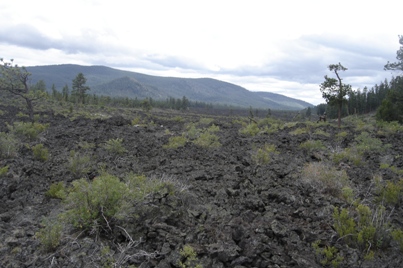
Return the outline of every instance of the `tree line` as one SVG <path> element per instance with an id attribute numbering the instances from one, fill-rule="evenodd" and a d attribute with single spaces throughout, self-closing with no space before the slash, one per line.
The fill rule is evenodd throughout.
<path id="1" fill-rule="evenodd" d="M 332 78 L 325 75 L 325 80 L 320 86 L 320 90 L 327 104 L 321 104 L 316 107 L 318 115 L 322 115 L 325 111 L 330 118 L 338 118 L 340 127 L 340 117 L 353 114 L 363 114 L 375 112 L 378 120 L 391 121 L 396 121 L 403 123 L 403 76 L 392 77 L 390 81 L 386 79 L 378 84 L 369 89 L 365 86 L 364 89 L 352 90 L 350 85 L 342 83 L 340 75 L 340 71 L 345 71 L 348 69 L 340 64 L 333 64 L 328 66 L 329 70 L 334 72 L 337 78 Z M 403 36 L 399 36 L 399 42 L 401 46 L 397 53 L 397 62 L 392 63 L 388 62 L 384 67 L 385 70 L 392 70 L 403 71 Z"/>

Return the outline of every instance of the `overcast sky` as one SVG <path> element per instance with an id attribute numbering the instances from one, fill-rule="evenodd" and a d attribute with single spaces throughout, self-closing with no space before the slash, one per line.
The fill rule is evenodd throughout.
<path id="1" fill-rule="evenodd" d="M 401 11 L 403 7 L 403 2 L 385 0 L 381 1 L 341 0 L 334 1 L 285 0 L 281 1 L 191 0 L 145 0 L 139 1 L 113 0 L 58 0 L 11 0 L 0 2 L 0 57 L 6 59 L 13 58 L 16 64 L 28 66 L 71 63 L 85 65 L 101 65 L 153 75 L 200 78 L 209 77 L 240 85 L 251 91 L 268 91 L 303 100 L 313 104 L 324 103 L 318 86 L 324 79 L 324 75 L 333 75 L 327 69 L 327 65 L 340 63 L 349 69 L 342 74 L 344 82 L 352 85 L 354 89 L 373 86 L 393 74 L 389 71 L 384 71 L 383 66 L 389 61 L 394 62 L 399 48 L 398 36 L 403 34 Z"/>

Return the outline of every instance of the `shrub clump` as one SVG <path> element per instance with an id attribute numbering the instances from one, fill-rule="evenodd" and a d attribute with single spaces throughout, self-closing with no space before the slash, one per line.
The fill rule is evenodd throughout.
<path id="1" fill-rule="evenodd" d="M 219 138 L 217 135 L 213 134 L 208 131 L 205 131 L 196 139 L 193 141 L 195 145 L 202 147 L 209 148 L 216 148 L 221 146 L 221 143 L 219 142 Z"/>
<path id="2" fill-rule="evenodd" d="M 70 156 L 68 160 L 67 166 L 68 170 L 70 170 L 75 178 L 77 178 L 90 171 L 90 166 L 91 160 L 90 156 L 86 155 L 82 155 L 78 152 L 77 152 L 73 150 L 71 151 L 70 152 Z"/>
<path id="3" fill-rule="evenodd" d="M 312 151 L 317 151 L 327 149 L 321 140 L 307 140 L 299 145 L 300 148 L 311 152 Z"/>
<path id="4" fill-rule="evenodd" d="M 60 243 L 62 235 L 63 227 L 62 223 L 58 221 L 54 220 L 44 219 L 42 223 L 42 227 L 36 234 L 36 236 L 39 240 L 42 246 L 45 251 L 52 251 L 58 247 Z"/>
<path id="5" fill-rule="evenodd" d="M 249 136 L 256 136 L 260 131 L 258 124 L 254 123 L 251 123 L 247 125 L 239 130 L 239 131 L 242 135 Z"/>
<path id="6" fill-rule="evenodd" d="M 18 141 L 14 136 L 14 135 L 10 133 L 0 132 L 0 157 L 3 158 L 7 158 L 14 157 L 17 153 L 18 149 L 19 145 L 18 147 L 19 142 Z"/>
<path id="7" fill-rule="evenodd" d="M 168 183 L 161 180 L 151 179 L 130 173 L 122 180 L 117 177 L 103 171 L 100 176 L 96 177 L 91 181 L 87 179 L 83 178 L 72 182 L 72 186 L 68 189 L 68 193 L 65 199 L 67 210 L 62 217 L 77 228 L 89 231 L 100 231 L 98 230 L 110 231 L 114 223 L 128 216 L 133 209 L 137 209 L 139 203 L 153 193 L 161 191 Z"/>
<path id="8" fill-rule="evenodd" d="M 49 154 L 48 149 L 43 146 L 45 145 L 41 144 L 38 144 L 32 147 L 32 149 L 34 158 L 40 161 L 42 161 L 44 162 L 48 160 Z"/>
<path id="9" fill-rule="evenodd" d="M 197 254 L 193 248 L 189 245 L 184 245 L 180 252 L 181 259 L 178 264 L 180 268 L 194 267 L 195 268 L 200 268 L 204 267 L 199 263 L 198 257 L 197 259 Z"/>
<path id="10" fill-rule="evenodd" d="M 260 164 L 266 164 L 270 162 L 272 158 L 272 155 L 277 154 L 278 154 L 278 151 L 276 150 L 276 146 L 272 144 L 263 144 L 265 145 L 261 148 L 258 148 L 254 153 L 252 156 L 252 160 L 253 159 L 255 163 Z"/>
<path id="11" fill-rule="evenodd" d="M 169 138 L 169 142 L 162 147 L 165 149 L 173 149 L 185 146 L 185 145 L 187 141 L 186 137 L 182 136 L 174 136 Z"/>
<path id="12" fill-rule="evenodd" d="M 44 124 L 33 122 L 35 123 L 21 122 L 16 122 L 12 125 L 14 126 L 8 125 L 8 129 L 12 132 L 21 137 L 25 137 L 31 141 L 33 141 L 37 139 L 39 135 L 47 129 L 49 125 L 48 124 Z"/>
<path id="13" fill-rule="evenodd" d="M 44 194 L 47 196 L 51 198 L 65 199 L 65 198 L 67 195 L 67 191 L 65 186 L 63 182 L 60 182 L 51 184 L 49 190 Z"/>
<path id="14" fill-rule="evenodd" d="M 121 138 L 117 138 L 115 139 L 111 139 L 107 141 L 104 145 L 104 149 L 105 149 L 109 152 L 115 155 L 120 155 L 124 154 L 127 150 L 124 147 L 122 143 L 123 143 L 123 139 Z"/>
<path id="15" fill-rule="evenodd" d="M 320 190 L 323 192 L 328 193 L 334 196 L 341 197 L 342 195 L 342 189 L 348 185 L 348 176 L 345 170 L 338 170 L 334 167 L 327 163 L 321 162 L 313 162 L 305 165 L 302 171 L 302 182 L 310 185 L 316 189 Z"/>

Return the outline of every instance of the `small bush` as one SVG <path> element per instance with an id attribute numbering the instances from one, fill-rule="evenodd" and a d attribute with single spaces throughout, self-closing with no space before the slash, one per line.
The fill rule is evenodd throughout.
<path id="1" fill-rule="evenodd" d="M 387 135 L 392 134 L 398 133 L 403 131 L 403 126 L 401 123 L 400 125 L 398 121 L 385 122 L 387 121 L 377 121 L 378 133 L 379 134 Z"/>
<path id="2" fill-rule="evenodd" d="M 3 166 L 5 167 L 1 167 L 0 170 L 0 177 L 2 177 L 6 175 L 8 171 L 8 166 Z"/>
<path id="3" fill-rule="evenodd" d="M 198 257 L 197 259 L 197 254 L 193 248 L 189 245 L 184 245 L 182 249 L 180 251 L 181 259 L 183 260 L 179 261 L 179 267 L 182 268 L 188 268 L 192 267 L 197 268 L 202 268 L 202 266 L 199 262 Z"/>
<path id="4" fill-rule="evenodd" d="M 116 155 L 121 155 L 127 152 L 122 143 L 124 139 L 118 138 L 115 139 L 111 139 L 107 141 L 104 145 L 104 148 L 109 152 Z"/>
<path id="5" fill-rule="evenodd" d="M 90 143 L 86 141 L 80 140 L 78 144 L 78 147 L 84 150 L 88 150 L 93 149 L 96 147 L 95 143 Z"/>
<path id="6" fill-rule="evenodd" d="M 163 148 L 166 149 L 172 149 L 182 147 L 186 145 L 187 139 L 185 137 L 181 136 L 172 136 L 174 137 L 170 137 L 169 140 L 168 144 L 163 145 Z"/>
<path id="7" fill-rule="evenodd" d="M 344 162 L 358 166 L 362 165 L 363 162 L 362 157 L 358 152 L 356 148 L 346 148 L 346 149 L 339 151 L 333 152 L 332 157 L 332 159 L 335 164 L 339 164 L 342 162 Z"/>
<path id="8" fill-rule="evenodd" d="M 36 233 L 36 235 L 45 251 L 53 251 L 59 246 L 61 239 L 63 227 L 61 223 L 57 221 L 46 219 L 42 222 L 43 227 Z"/>
<path id="9" fill-rule="evenodd" d="M 79 153 L 74 150 L 70 151 L 70 156 L 68 160 L 67 167 L 72 173 L 73 174 L 75 178 L 77 178 L 90 171 L 91 158 L 87 155 L 82 155 Z"/>
<path id="10" fill-rule="evenodd" d="M 208 132 L 210 133 L 219 132 L 220 130 L 219 126 L 217 126 L 213 124 L 214 125 L 212 125 L 208 128 L 207 129 Z"/>
<path id="11" fill-rule="evenodd" d="M 253 154 L 252 158 L 256 164 L 266 164 L 270 162 L 273 154 L 278 154 L 278 151 L 276 150 L 276 146 L 272 144 L 266 144 L 261 148 L 257 149 L 257 151 Z"/>
<path id="12" fill-rule="evenodd" d="M 314 134 L 317 135 L 325 136 L 326 137 L 330 137 L 330 134 L 320 129 L 316 129 L 318 130 L 315 130 Z"/>
<path id="13" fill-rule="evenodd" d="M 47 124 L 34 123 L 22 122 L 15 122 L 13 126 L 8 126 L 11 132 L 12 132 L 21 137 L 25 137 L 31 141 L 36 140 L 39 134 L 43 132 L 47 129 L 49 125 Z"/>
<path id="14" fill-rule="evenodd" d="M 204 125 L 209 125 L 210 123 L 214 121 L 214 120 L 215 119 L 211 118 L 202 117 L 201 119 L 200 117 L 199 124 Z"/>
<path id="15" fill-rule="evenodd" d="M 335 135 L 336 139 L 339 141 L 340 141 L 348 136 L 348 133 L 345 131 L 341 131 Z"/>
<path id="16" fill-rule="evenodd" d="M 123 198 L 126 194 L 127 190 L 126 186 L 118 178 L 108 174 L 104 174 L 91 181 L 83 178 L 72 182 L 72 185 L 66 198 L 66 202 L 68 210 L 66 214 L 68 221 L 78 228 L 88 230 L 102 226 L 109 226 L 109 222 L 118 214 L 123 202 Z"/>
<path id="17" fill-rule="evenodd" d="M 136 126 L 142 124 L 142 120 L 141 117 L 137 116 L 138 117 L 133 118 L 131 122 L 131 124 L 132 126 Z"/>
<path id="18" fill-rule="evenodd" d="M 309 151 L 317 151 L 326 149 L 322 141 L 318 140 L 307 140 L 299 145 L 300 148 Z"/>
<path id="19" fill-rule="evenodd" d="M 294 135 L 309 134 L 310 132 L 310 128 L 308 127 L 304 127 L 306 128 L 298 128 L 293 131 L 292 131 L 288 134 L 292 135 Z"/>
<path id="20" fill-rule="evenodd" d="M 44 162 L 48 160 L 49 154 L 48 149 L 43 146 L 43 144 L 38 144 L 32 147 L 32 149 L 34 158 L 40 161 L 42 161 Z"/>
<path id="21" fill-rule="evenodd" d="M 347 174 L 345 170 L 338 170 L 334 167 L 326 163 L 320 162 L 313 162 L 305 165 L 302 171 L 302 181 L 307 184 L 311 185 L 313 187 L 322 191 L 338 197 L 342 197 L 342 189 L 348 185 L 348 178 Z"/>
<path id="22" fill-rule="evenodd" d="M 196 129 L 196 125 L 192 123 L 191 123 L 187 125 L 186 128 L 187 131 L 184 133 L 182 134 L 186 137 L 191 140 L 198 138 L 201 132 L 201 130 L 197 128 Z"/>
<path id="23" fill-rule="evenodd" d="M 339 253 L 337 249 L 336 248 L 332 246 L 328 246 L 320 247 L 320 241 L 315 241 L 312 245 L 315 251 L 317 256 L 319 259 L 321 264 L 324 265 L 330 265 L 335 268 L 340 266 L 340 264 L 344 259 Z"/>
<path id="24" fill-rule="evenodd" d="M 206 148 L 216 148 L 221 146 L 221 143 L 219 142 L 219 138 L 218 136 L 207 131 L 205 131 L 196 139 L 193 142 L 195 145 Z"/>
<path id="25" fill-rule="evenodd" d="M 138 209 L 139 203 L 152 194 L 162 190 L 168 184 L 163 181 L 156 179 L 151 179 L 131 173 L 128 174 L 121 180 L 117 177 L 102 171 L 100 176 L 96 177 L 91 181 L 83 178 L 72 182 L 72 187 L 68 189 L 68 194 L 65 200 L 67 211 L 62 216 L 75 227 L 89 231 L 96 231 L 101 229 L 106 231 L 110 230 L 116 220 L 128 217 L 132 211 Z"/>
<path id="26" fill-rule="evenodd" d="M 247 136 L 255 136 L 261 131 L 256 123 L 251 123 L 247 125 L 239 130 L 240 133 Z"/>
<path id="27" fill-rule="evenodd" d="M 368 132 L 363 132 L 355 138 L 356 143 L 357 141 L 356 147 L 359 154 L 370 153 L 380 153 L 386 150 L 386 148 L 390 147 L 390 145 L 383 145 L 382 141 L 380 139 L 374 138 L 371 137 Z"/>
<path id="28" fill-rule="evenodd" d="M 385 203 L 386 205 L 390 205 L 394 206 L 401 203 L 401 201 L 403 197 L 403 179 L 399 180 L 398 182 L 386 181 L 386 183 L 382 183 L 381 179 L 377 178 L 379 179 L 376 182 L 376 191 L 378 195 L 377 199 L 375 200 L 379 203 Z"/>
<path id="29" fill-rule="evenodd" d="M 66 195 L 67 195 L 67 191 L 63 182 L 60 182 L 51 184 L 49 190 L 44 194 L 47 196 L 51 198 L 65 199 Z"/>
<path id="30" fill-rule="evenodd" d="M 355 211 L 350 211 L 346 208 L 341 209 L 341 211 L 337 208 L 334 209 L 333 217 L 334 221 L 334 227 L 339 236 L 350 246 L 358 248 L 370 255 L 369 249 L 379 249 L 387 247 L 389 245 L 391 238 L 391 230 L 389 221 L 389 217 L 386 213 L 385 207 L 379 205 L 375 210 L 366 205 L 358 203 L 355 208 Z"/>
<path id="31" fill-rule="evenodd" d="M 14 136 L 14 135 L 10 133 L 0 132 L 0 157 L 3 158 L 7 158 L 14 157 L 17 153 L 18 149 L 19 145 L 18 147 L 19 142 L 18 141 Z"/>
<path id="32" fill-rule="evenodd" d="M 399 229 L 395 230 L 393 230 L 391 234 L 393 239 L 397 242 L 401 251 L 403 252 L 403 231 Z"/>

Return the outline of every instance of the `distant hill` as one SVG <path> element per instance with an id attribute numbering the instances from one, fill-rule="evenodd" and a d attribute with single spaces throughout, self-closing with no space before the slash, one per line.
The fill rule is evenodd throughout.
<path id="1" fill-rule="evenodd" d="M 134 72 L 120 70 L 102 66 L 85 66 L 69 64 L 64 64 L 60 65 L 34 66 L 26 68 L 32 75 L 32 84 L 43 79 L 49 89 L 53 84 L 59 91 L 67 84 L 71 90 L 72 81 L 80 71 L 87 79 L 87 84 L 91 89 L 90 93 L 115 97 L 144 98 L 149 97 L 164 100 L 169 97 L 178 98 L 185 96 L 190 100 L 218 104 L 223 104 L 235 106 L 259 108 L 279 110 L 300 110 L 313 105 L 304 101 L 269 92 L 251 92 L 244 88 L 237 85 L 210 78 L 184 78 L 153 76 Z"/>

